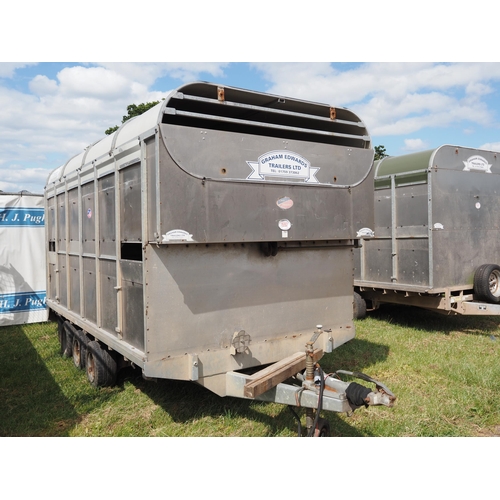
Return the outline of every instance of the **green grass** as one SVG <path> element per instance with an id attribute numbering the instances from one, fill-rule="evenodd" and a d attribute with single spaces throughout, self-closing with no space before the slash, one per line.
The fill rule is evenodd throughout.
<path id="1" fill-rule="evenodd" d="M 139 372 L 129 369 L 121 371 L 116 387 L 95 389 L 88 383 L 84 372 L 76 369 L 71 360 L 60 357 L 55 323 L 0 327 L 0 436 L 286 436 L 296 436 L 297 426 L 290 412 L 282 405 L 219 397 L 194 383 L 162 380 L 155 382 L 143 380 Z M 386 384 L 398 396 L 394 408 L 379 407 L 361 408 L 351 415 L 323 413 L 330 423 L 333 436 L 487 436 L 500 435 L 500 407 L 496 398 L 500 391 L 500 317 L 446 317 L 414 308 L 385 307 L 356 323 L 357 338 L 323 357 L 321 364 L 325 372 L 341 369 L 364 372 Z"/>
<path id="2" fill-rule="evenodd" d="M 398 396 L 394 409 L 371 408 L 367 411 L 358 411 L 349 420 L 342 418 L 363 435 L 392 436 L 477 436 L 500 435 L 500 407 L 495 399 L 500 389 L 500 318 L 488 317 L 447 317 L 415 308 L 387 307 L 357 324 L 357 341 L 347 344 L 344 349 L 333 353 L 333 364 L 346 363 L 354 369 L 371 373 L 385 383 Z"/>

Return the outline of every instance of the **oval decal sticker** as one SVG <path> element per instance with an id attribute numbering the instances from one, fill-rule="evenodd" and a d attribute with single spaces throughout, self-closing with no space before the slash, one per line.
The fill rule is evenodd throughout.
<path id="1" fill-rule="evenodd" d="M 286 210 L 292 207 L 294 203 L 292 199 L 288 197 L 285 196 L 285 197 L 279 199 L 276 203 L 278 207 L 284 210 Z"/>
<path id="2" fill-rule="evenodd" d="M 283 219 L 278 222 L 278 225 L 281 230 L 287 231 L 291 228 L 291 224 L 292 225 L 290 221 L 286 219 Z"/>

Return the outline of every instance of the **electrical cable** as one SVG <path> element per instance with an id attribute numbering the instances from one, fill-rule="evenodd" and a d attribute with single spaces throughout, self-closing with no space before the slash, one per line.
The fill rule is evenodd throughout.
<path id="1" fill-rule="evenodd" d="M 301 437 L 302 433 L 300 418 L 297 414 L 292 407 L 293 406 L 288 406 L 289 409 L 297 421 L 298 423 L 298 437 Z"/>

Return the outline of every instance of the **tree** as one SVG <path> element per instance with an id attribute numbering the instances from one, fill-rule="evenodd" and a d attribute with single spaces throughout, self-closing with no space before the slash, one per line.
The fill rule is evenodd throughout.
<path id="1" fill-rule="evenodd" d="M 379 160 L 385 157 L 389 156 L 386 152 L 386 150 L 384 146 L 383 145 L 379 145 L 374 147 L 375 153 L 374 160 Z"/>
<path id="2" fill-rule="evenodd" d="M 132 104 L 128 105 L 127 108 L 128 115 L 123 116 L 122 124 L 134 117 L 142 114 L 159 103 L 161 101 L 151 101 L 153 102 L 144 103 L 138 104 L 140 105 Z M 115 132 L 119 127 L 118 125 L 113 127 L 108 128 L 105 132 L 106 135 L 109 135 Z"/>

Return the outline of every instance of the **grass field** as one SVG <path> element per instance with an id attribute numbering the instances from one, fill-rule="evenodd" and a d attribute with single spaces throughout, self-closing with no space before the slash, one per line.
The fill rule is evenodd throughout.
<path id="1" fill-rule="evenodd" d="M 116 387 L 95 389 L 88 383 L 84 372 L 76 369 L 71 360 L 60 357 L 55 323 L 0 328 L 0 436 L 154 436 L 219 436 L 292 437 L 297 435 L 297 425 L 288 409 L 282 405 L 219 397 L 193 383 L 173 381 L 144 381 L 138 371 L 127 369 L 121 372 Z M 330 421 L 332 436 L 407 436 L 500 436 L 500 406 L 497 399 L 500 391 L 500 317 L 447 317 L 417 309 L 390 306 L 383 308 L 356 323 L 356 338 L 323 358 L 320 363 L 325 372 L 340 369 L 361 371 L 385 383 L 398 396 L 394 408 L 379 407 L 361 408 L 351 416 L 328 413 L 322 415 Z"/>

